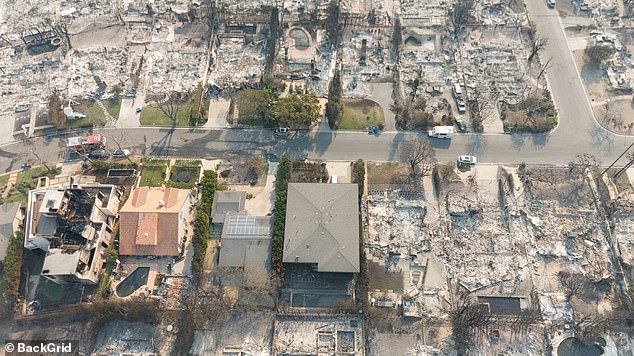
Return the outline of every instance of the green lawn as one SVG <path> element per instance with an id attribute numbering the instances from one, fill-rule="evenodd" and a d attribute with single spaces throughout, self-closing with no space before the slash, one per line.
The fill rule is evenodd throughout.
<path id="1" fill-rule="evenodd" d="M 140 185 L 141 186 L 158 187 L 164 184 L 165 175 L 166 167 L 162 165 L 148 165 L 146 164 L 143 168 L 141 176 Z"/>
<path id="2" fill-rule="evenodd" d="M 162 112 L 157 106 L 151 105 L 143 106 L 139 119 L 142 126 L 166 126 L 171 127 L 174 123 L 171 119 Z M 192 105 L 192 100 L 188 100 L 179 107 L 176 116 L 176 127 L 190 127 L 190 112 Z M 206 120 L 209 103 L 206 99 L 202 105 L 202 115 L 206 122 Z"/>
<path id="3" fill-rule="evenodd" d="M 85 127 L 91 127 L 97 125 L 104 125 L 106 121 L 104 113 L 94 100 L 82 100 L 78 106 L 72 107 L 76 111 L 84 113 L 86 117 L 81 119 L 73 120 L 66 119 L 64 127 L 69 129 Z M 102 102 L 111 116 L 116 119 L 119 114 L 121 103 L 118 98 L 112 98 Z"/>
<path id="4" fill-rule="evenodd" d="M 47 175 L 48 173 L 47 169 L 43 167 L 35 167 L 23 172 L 18 173 L 16 184 L 11 190 L 7 199 L 5 200 L 8 202 L 21 202 L 23 203 L 27 201 L 28 194 L 29 190 L 36 188 L 37 184 L 39 178 Z"/>
<path id="5" fill-rule="evenodd" d="M 267 90 L 249 89 L 237 91 L 232 97 L 229 112 L 227 119 L 230 124 L 233 124 L 233 114 L 235 110 L 238 110 L 238 120 L 239 124 L 244 125 L 260 127 L 267 127 L 272 126 L 274 122 L 272 119 L 268 120 L 264 117 L 271 116 L 271 107 L 272 95 Z"/>
<path id="6" fill-rule="evenodd" d="M 119 115 L 121 106 L 121 101 L 117 98 L 112 98 L 103 102 L 103 103 L 106 108 L 108 112 L 113 118 L 117 119 Z"/>
<path id="7" fill-rule="evenodd" d="M 174 166 L 191 167 L 200 167 L 201 163 L 201 161 L 199 160 L 176 160 L 174 164 Z"/>
<path id="8" fill-rule="evenodd" d="M 385 120 L 383 111 L 379 104 L 373 101 L 366 99 L 343 99 L 343 114 L 341 119 L 337 124 L 337 129 L 344 129 L 365 130 L 374 126 L 381 126 L 385 124 Z"/>
<path id="9" fill-rule="evenodd" d="M 8 173 L 7 175 L 0 176 L 0 192 L 3 192 L 5 187 L 8 182 L 9 178 L 9 177 Z"/>

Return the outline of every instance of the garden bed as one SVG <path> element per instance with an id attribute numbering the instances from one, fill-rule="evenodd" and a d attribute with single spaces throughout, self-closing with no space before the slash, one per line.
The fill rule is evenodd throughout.
<path id="1" fill-rule="evenodd" d="M 189 189 L 194 188 L 199 179 L 200 171 L 201 170 L 200 166 L 185 166 L 173 165 L 170 169 L 170 176 L 168 184 L 171 187 L 182 189 Z"/>

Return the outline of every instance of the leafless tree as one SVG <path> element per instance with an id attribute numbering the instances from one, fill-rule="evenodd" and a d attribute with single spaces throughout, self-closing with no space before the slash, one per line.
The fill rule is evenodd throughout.
<path id="1" fill-rule="evenodd" d="M 410 176 L 413 181 L 416 181 L 420 178 L 430 175 L 436 162 L 435 152 L 430 142 L 417 137 L 407 140 L 400 148 L 400 153 L 402 161 L 405 161 L 409 167 L 410 171 Z"/>
<path id="2" fill-rule="evenodd" d="M 620 127 L 623 123 L 622 118 L 614 104 L 614 99 L 613 95 L 608 95 L 608 97 L 605 101 L 603 105 L 599 114 L 599 118 L 600 122 L 604 125 L 610 125 L 611 122 L 615 127 Z"/>
<path id="3" fill-rule="evenodd" d="M 469 109 L 471 113 L 471 120 L 474 131 L 483 131 L 483 122 L 496 113 L 497 107 L 497 103 L 501 94 L 500 91 L 485 93 L 477 89 L 471 96 L 469 102 Z"/>
<path id="4" fill-rule="evenodd" d="M 186 316 L 191 323 L 191 328 L 202 328 L 207 327 L 209 322 L 222 322 L 228 316 L 232 306 L 231 300 L 226 294 L 224 289 L 221 285 L 212 283 L 200 283 L 194 287 L 190 294 L 185 300 L 185 308 Z"/>
<path id="5" fill-rule="evenodd" d="M 528 62 L 532 62 L 533 58 L 540 53 L 542 49 L 546 46 L 547 42 L 548 41 L 544 38 L 537 36 L 531 42 L 531 49 L 530 53 L 528 57 Z"/>
<path id="6" fill-rule="evenodd" d="M 598 167 L 600 163 L 595 156 L 585 153 L 587 154 L 581 154 L 576 156 L 576 158 L 568 163 L 568 168 L 571 175 L 579 177 L 580 175 L 585 175 L 587 171 L 593 168 Z"/>
<path id="7" fill-rule="evenodd" d="M 52 170 L 48 165 L 46 161 L 41 157 L 35 144 L 32 139 L 28 139 L 24 141 L 29 147 L 32 155 L 38 160 L 41 165 L 45 167 L 48 173 L 52 173 Z"/>
<path id="8" fill-rule="evenodd" d="M 124 146 L 127 140 L 127 135 L 125 131 L 124 130 L 120 130 L 119 135 L 112 135 L 111 138 L 117 147 L 118 150 L 121 151 L 123 150 L 123 144 Z M 126 157 L 130 164 L 134 163 L 133 162 L 128 154 Z"/>
<path id="9" fill-rule="evenodd" d="M 456 349 L 459 355 L 464 355 L 468 353 L 469 349 L 473 347 L 473 341 L 476 336 L 485 330 L 491 323 L 491 313 L 483 308 L 475 302 L 468 292 L 456 292 L 454 296 L 450 313 L 452 328 L 452 333 Z"/>
<path id="10" fill-rule="evenodd" d="M 588 280 L 585 276 L 580 273 L 573 273 L 564 271 L 558 272 L 558 279 L 561 284 L 565 290 L 567 298 L 571 298 L 573 296 L 578 296 L 583 294 L 587 292 L 590 288 L 590 284 Z"/>
<path id="11" fill-rule="evenodd" d="M 186 94 L 174 91 L 164 94 L 153 95 L 149 97 L 150 100 L 156 103 L 160 111 L 170 119 L 174 124 L 176 123 L 177 115 L 179 109 L 186 98 Z"/>

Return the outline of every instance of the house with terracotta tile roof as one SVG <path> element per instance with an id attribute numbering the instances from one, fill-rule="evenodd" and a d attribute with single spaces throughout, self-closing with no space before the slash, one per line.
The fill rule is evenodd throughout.
<path id="1" fill-rule="evenodd" d="M 121 255 L 146 256 L 177 256 L 181 254 L 183 247 L 187 230 L 189 211 L 193 202 L 193 197 L 189 190 L 159 187 L 140 187 L 135 189 L 120 211 L 120 236 L 119 251 Z"/>

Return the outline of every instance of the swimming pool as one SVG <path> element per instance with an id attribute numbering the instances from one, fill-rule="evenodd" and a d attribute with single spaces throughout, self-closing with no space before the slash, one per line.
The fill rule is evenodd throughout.
<path id="1" fill-rule="evenodd" d="M 126 297 L 130 295 L 147 283 L 150 269 L 149 267 L 138 267 L 116 287 L 116 294 L 120 297 Z"/>

